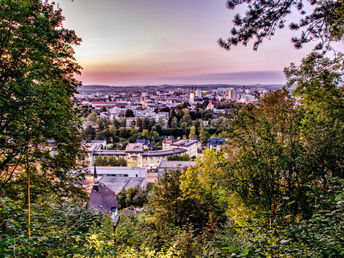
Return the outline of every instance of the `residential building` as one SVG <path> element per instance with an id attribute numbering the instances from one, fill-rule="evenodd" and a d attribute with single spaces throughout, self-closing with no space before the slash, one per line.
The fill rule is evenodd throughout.
<path id="1" fill-rule="evenodd" d="M 158 176 L 160 177 L 162 176 L 164 172 L 174 170 L 178 170 L 176 169 L 182 170 L 186 169 L 190 167 L 192 167 L 197 163 L 194 161 L 161 161 L 158 166 L 157 170 L 158 172 Z"/>
<path id="2" fill-rule="evenodd" d="M 217 152 L 220 151 L 221 147 L 225 144 L 226 140 L 225 138 L 210 138 L 209 137 L 207 146 L 210 150 L 214 150 L 213 149 L 217 151 Z"/>
<path id="3" fill-rule="evenodd" d="M 198 155 L 198 149 L 200 149 L 201 145 L 199 141 L 196 139 L 192 139 L 176 141 L 170 138 L 168 138 L 164 140 L 162 144 L 164 150 L 182 149 L 186 150 L 187 151 L 183 154 L 187 154 L 191 157 L 197 157 Z"/>

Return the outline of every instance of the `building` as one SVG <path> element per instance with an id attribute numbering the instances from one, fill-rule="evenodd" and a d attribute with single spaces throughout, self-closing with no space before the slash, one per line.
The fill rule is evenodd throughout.
<path id="1" fill-rule="evenodd" d="M 195 96 L 200 99 L 202 98 L 202 93 L 201 89 L 196 89 Z"/>
<path id="2" fill-rule="evenodd" d="M 107 212 L 111 213 L 116 211 L 118 207 L 117 197 L 115 193 L 104 184 L 102 183 L 95 183 L 92 188 L 90 195 L 90 199 L 88 203 L 88 208 L 91 209 L 100 211 L 104 213 Z"/>
<path id="3" fill-rule="evenodd" d="M 162 176 L 164 172 L 174 170 L 178 170 L 176 169 L 182 170 L 186 169 L 190 167 L 192 167 L 197 163 L 194 161 L 161 161 L 158 166 L 157 170 L 158 172 L 158 176 L 160 177 Z"/>
<path id="4" fill-rule="evenodd" d="M 142 167 L 143 161 L 143 157 L 144 147 L 142 143 L 131 143 L 126 146 L 126 151 L 125 149 L 127 165 L 129 166 L 138 167 L 136 166 Z"/>
<path id="5" fill-rule="evenodd" d="M 206 110 L 210 110 L 213 111 L 215 107 L 212 101 L 212 99 L 208 104 L 206 108 Z"/>
<path id="6" fill-rule="evenodd" d="M 190 94 L 189 99 L 191 103 L 193 103 L 195 99 L 195 95 L 193 89 L 193 87 L 190 91 Z"/>
<path id="7" fill-rule="evenodd" d="M 97 177 L 101 178 L 102 177 L 141 177 L 145 178 L 147 173 L 147 169 L 146 168 L 138 167 L 129 167 L 109 166 L 99 166 L 93 167 L 95 166 L 93 166 L 87 167 L 91 174 L 94 174 L 96 170 Z"/>
<path id="8" fill-rule="evenodd" d="M 145 150 L 150 148 L 153 147 L 153 146 L 149 140 L 145 139 L 137 139 L 135 143 L 142 143 Z"/>
<path id="9" fill-rule="evenodd" d="M 171 149 L 170 147 L 173 142 L 174 144 L 175 140 L 172 138 L 169 137 L 165 139 L 162 141 L 162 149 L 164 150 Z"/>
<path id="10" fill-rule="evenodd" d="M 100 185 L 104 185 L 110 190 L 117 195 L 123 190 L 127 190 L 131 188 L 135 188 L 135 187 L 139 186 L 143 189 L 147 188 L 146 187 L 146 178 L 140 177 L 130 177 L 126 178 L 122 177 L 102 177 L 96 184 Z"/>
<path id="11" fill-rule="evenodd" d="M 227 99 L 232 101 L 236 101 L 237 100 L 237 96 L 236 91 L 232 89 L 228 89 L 226 93 L 227 93 L 226 96 L 227 94 Z"/>
<path id="12" fill-rule="evenodd" d="M 164 150 L 183 149 L 185 150 L 185 153 L 183 154 L 187 154 L 191 157 L 197 157 L 198 155 L 198 149 L 202 148 L 200 142 L 196 139 L 192 139 L 176 141 L 170 138 L 168 138 L 164 140 L 162 145 L 163 149 Z"/>
<path id="13" fill-rule="evenodd" d="M 214 150 L 213 149 L 217 151 L 217 152 L 220 151 L 221 147 L 225 144 L 226 140 L 227 139 L 221 138 L 210 138 L 209 137 L 207 146 L 210 150 Z"/>
<path id="14" fill-rule="evenodd" d="M 95 159 L 99 156 L 116 156 L 117 158 L 122 157 L 126 160 L 129 167 L 143 167 L 156 168 L 161 160 L 167 160 L 167 156 L 180 155 L 187 153 L 188 155 L 197 156 L 197 147 L 195 147 L 195 142 L 189 142 L 185 143 L 177 142 L 176 141 L 177 145 L 169 147 L 171 148 L 155 151 L 150 151 L 145 149 L 143 143 L 132 143 L 128 144 L 125 150 L 103 150 L 99 149 L 95 150 L 90 150 L 89 153 L 90 165 L 93 166 Z M 196 141 L 194 140 L 186 140 L 189 141 Z"/>

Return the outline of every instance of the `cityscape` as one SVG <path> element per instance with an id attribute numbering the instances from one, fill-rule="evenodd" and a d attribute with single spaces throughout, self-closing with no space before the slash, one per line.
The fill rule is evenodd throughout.
<path id="1" fill-rule="evenodd" d="M 344 0 L 313 1 L 309 0 L 176 0 L 172 1 L 150 0 L 16 1 L 0 0 L 0 257 L 344 257 L 344 55 L 343 51 L 344 28 Z"/>

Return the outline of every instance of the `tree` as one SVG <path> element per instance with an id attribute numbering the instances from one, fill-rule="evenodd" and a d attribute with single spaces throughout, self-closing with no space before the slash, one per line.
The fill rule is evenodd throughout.
<path id="1" fill-rule="evenodd" d="M 127 166 L 127 164 L 126 160 L 122 157 L 118 157 L 118 158 L 114 156 L 106 157 L 108 156 L 98 156 L 95 161 L 95 166 Z"/>
<path id="2" fill-rule="evenodd" d="M 97 118 L 97 113 L 96 112 L 92 112 L 88 115 L 87 120 L 89 121 L 96 122 Z"/>
<path id="3" fill-rule="evenodd" d="M 195 166 L 187 169 L 180 177 L 180 188 L 182 192 L 182 197 L 186 200 L 191 200 L 201 209 L 200 211 L 203 215 L 203 219 L 198 222 L 198 226 L 203 227 L 209 226 L 212 227 L 212 224 L 223 223 L 226 219 L 225 213 L 228 206 L 228 199 L 229 197 L 227 187 L 223 184 L 223 180 L 226 176 L 226 171 L 223 169 L 224 157 L 215 152 L 208 149 L 203 152 L 203 159 L 198 159 Z"/>
<path id="4" fill-rule="evenodd" d="M 101 131 L 102 131 L 108 127 L 109 123 L 109 122 L 106 118 L 100 117 L 98 117 L 96 121 L 98 125 L 98 130 Z"/>
<path id="5" fill-rule="evenodd" d="M 164 128 L 165 126 L 165 119 L 161 117 L 160 117 L 158 121 L 158 126 L 159 124 L 160 128 Z"/>
<path id="6" fill-rule="evenodd" d="M 180 188 L 180 177 L 182 172 L 178 170 L 164 172 L 163 177 L 158 179 L 158 182 L 154 185 L 151 196 L 149 199 L 150 216 L 151 216 L 155 224 L 164 227 L 172 224 L 176 226 L 181 226 L 189 224 L 194 224 L 198 229 L 200 224 L 199 222 L 204 220 L 203 213 L 203 209 L 197 206 L 197 204 L 194 199 L 189 198 L 189 199 L 182 198 L 182 192 Z"/>
<path id="7" fill-rule="evenodd" d="M 295 11 L 300 13 L 303 17 L 297 22 L 290 23 L 289 28 L 293 30 L 301 30 L 301 37 L 292 38 L 295 47 L 300 48 L 306 43 L 312 41 L 320 42 L 315 48 L 316 52 L 322 50 L 322 54 L 314 52 L 304 59 L 299 67 L 293 64 L 284 71 L 289 79 L 288 86 L 296 84 L 297 88 L 293 93 L 300 98 L 299 118 L 292 113 L 293 120 L 285 124 L 294 125 L 288 128 L 283 123 L 288 120 L 279 110 L 280 116 L 270 108 L 270 115 L 253 107 L 246 107 L 236 120 L 243 136 L 240 140 L 247 149 L 236 146 L 244 153 L 248 154 L 245 158 L 251 159 L 251 165 L 256 166 L 263 166 L 277 167 L 269 172 L 270 176 L 276 176 L 276 180 L 282 176 L 284 180 L 279 180 L 282 186 L 288 185 L 289 191 L 298 205 L 298 209 L 303 205 L 307 207 L 306 185 L 311 183 L 319 188 L 319 181 L 326 185 L 325 175 L 329 174 L 344 177 L 342 155 L 344 134 L 343 127 L 343 93 L 342 88 L 343 54 L 336 54 L 332 60 L 323 56 L 329 49 L 333 49 L 330 42 L 342 40 L 344 29 L 344 4 L 343 0 L 316 1 L 294 0 L 272 1 L 257 0 L 253 1 L 245 0 L 232 0 L 227 2 L 228 8 L 232 9 L 241 4 L 249 3 L 248 10 L 243 18 L 236 14 L 234 20 L 234 27 L 231 32 L 231 36 L 226 42 L 220 39 L 219 44 L 226 49 L 241 43 L 246 46 L 251 39 L 255 38 L 254 47 L 255 51 L 265 38 L 270 38 L 276 30 L 285 27 L 286 17 Z M 270 187 L 277 199 L 285 194 L 284 190 L 278 193 L 282 189 L 271 183 Z M 251 167 L 251 178 L 258 179 L 260 168 L 254 173 Z M 242 196 L 249 196 L 250 190 L 248 186 L 246 192 Z M 241 164 L 250 164 L 249 159 L 244 163 L 241 155 Z M 258 129 L 246 125 L 250 123 L 255 124 Z M 263 153 L 259 152 L 269 145 L 271 146 Z M 262 118 L 259 113 L 265 113 L 266 118 Z M 278 175 L 277 171 L 283 172 L 287 175 Z M 298 179 L 294 178 L 293 174 L 298 175 Z M 251 155 L 247 152 L 251 148 Z M 263 164 L 257 165 L 263 160 Z M 285 102 L 280 98 L 281 103 Z M 307 7 L 307 2 L 311 8 Z M 282 128 L 286 132 L 281 132 Z"/>
<path id="8" fill-rule="evenodd" d="M 143 129 L 147 129 L 149 131 L 151 130 L 152 124 L 149 118 L 145 117 L 142 122 L 142 127 Z"/>
<path id="9" fill-rule="evenodd" d="M 138 186 L 134 188 L 130 188 L 126 190 L 122 189 L 118 196 L 118 201 L 121 208 L 122 209 L 132 206 L 137 207 L 142 207 L 146 202 L 147 204 L 147 191 L 140 188 L 142 187 Z"/>
<path id="10" fill-rule="evenodd" d="M 190 161 L 191 159 L 189 155 L 187 154 L 179 155 L 175 154 L 173 155 L 168 157 L 167 160 L 172 161 Z"/>
<path id="11" fill-rule="evenodd" d="M 131 109 L 127 109 L 125 113 L 125 117 L 135 117 L 134 113 Z"/>
<path id="12" fill-rule="evenodd" d="M 316 174 L 314 168 L 323 167 L 317 160 L 309 159 L 308 147 L 300 133 L 304 111 L 295 105 L 295 100 L 285 89 L 273 92 L 260 99 L 257 106 L 249 105 L 242 109 L 235 119 L 231 121 L 227 136 L 228 141 L 225 151 L 228 162 L 226 166 L 228 173 L 228 188 L 239 194 L 244 201 L 246 205 L 264 210 L 271 211 L 273 215 L 277 215 L 277 207 L 281 206 L 287 198 L 293 201 L 283 212 L 279 212 L 279 216 L 290 214 L 301 214 L 305 217 L 309 216 L 313 210 L 308 193 L 310 185 L 317 186 L 322 176 Z"/>
<path id="13" fill-rule="evenodd" d="M 93 141 L 96 135 L 96 131 L 90 124 L 83 132 L 84 137 L 86 138 L 89 143 L 92 139 Z"/>
<path id="14" fill-rule="evenodd" d="M 126 128 L 126 119 L 124 118 L 123 117 L 120 121 L 120 126 L 124 128 Z"/>
<path id="15" fill-rule="evenodd" d="M 137 126 L 139 129 L 139 131 L 142 131 L 143 129 L 143 122 L 142 118 L 137 118 Z"/>
<path id="16" fill-rule="evenodd" d="M 45 182 L 55 193 L 66 195 L 76 189 L 73 183 L 83 179 L 78 175 L 69 172 L 76 168 L 76 158 L 80 149 L 79 126 L 77 110 L 73 108 L 72 96 L 80 84 L 72 75 L 79 74 L 80 66 L 75 62 L 73 46 L 79 44 L 81 40 L 75 35 L 74 31 L 66 29 L 62 25 L 63 17 L 60 9 L 55 9 L 54 4 L 44 3 L 38 0 L 26 1 L 2 1 L 0 3 L 0 119 L 1 123 L 0 128 L 0 191 L 12 178 L 14 173 L 22 173 L 24 166 L 24 158 L 27 169 L 31 169 L 30 173 L 45 173 Z M 54 151 L 55 155 L 50 155 L 48 148 Z"/>
<path id="17" fill-rule="evenodd" d="M 288 84 L 292 85 L 296 84 L 295 95 L 300 98 L 300 106 L 305 112 L 302 122 L 301 135 L 305 143 L 307 156 L 303 158 L 308 162 L 307 166 L 318 176 L 324 178 L 327 173 L 344 178 L 343 154 L 344 146 L 344 113 L 343 74 L 343 55 L 340 54 L 332 60 L 316 53 L 311 53 L 308 57 L 304 59 L 299 67 L 292 64 L 285 72 L 289 80 Z"/>
<path id="18" fill-rule="evenodd" d="M 94 108 L 90 105 L 83 105 L 79 108 L 81 108 L 81 115 L 84 117 L 88 117 L 88 116 L 92 111 Z"/>
<path id="19" fill-rule="evenodd" d="M 176 117 L 173 117 L 172 121 L 171 122 L 171 128 L 178 128 L 178 121 Z"/>
<path id="20" fill-rule="evenodd" d="M 210 136 L 208 131 L 203 127 L 202 127 L 200 131 L 200 141 L 203 145 L 207 144 L 208 140 L 208 139 Z"/>
<path id="21" fill-rule="evenodd" d="M 268 39 L 275 34 L 276 29 L 281 29 L 285 27 L 286 23 L 286 17 L 292 13 L 299 12 L 301 19 L 297 22 L 292 22 L 288 27 L 293 30 L 302 29 L 301 36 L 292 38 L 295 48 L 301 48 L 306 43 L 316 40 L 320 43 L 314 48 L 319 50 L 322 49 L 326 51 L 331 48 L 330 41 L 339 41 L 343 36 L 344 14 L 343 16 L 344 6 L 344 2 L 341 0 L 315 1 L 311 0 L 291 0 L 275 1 L 256 0 L 251 4 L 252 0 L 229 0 L 227 3 L 227 8 L 232 9 L 245 3 L 249 4 L 248 10 L 243 18 L 238 14 L 234 17 L 234 26 L 231 31 L 231 36 L 226 40 L 219 39 L 219 45 L 229 50 L 231 46 L 241 43 L 246 46 L 251 39 L 255 37 L 254 48 L 256 50 L 266 37 Z M 306 4 L 311 5 L 312 9 L 311 13 L 307 12 L 310 8 Z"/>
<path id="22" fill-rule="evenodd" d="M 190 125 L 192 121 L 191 116 L 188 109 L 183 109 L 184 114 L 181 121 L 185 122 L 187 125 L 188 126 Z"/>
<path id="23" fill-rule="evenodd" d="M 48 199 L 33 205 L 35 211 L 32 215 L 31 225 L 34 230 L 31 238 L 19 237 L 24 235 L 27 229 L 26 210 L 22 206 L 19 200 L 15 201 L 8 198 L 1 198 L 0 203 L 0 215 L 1 225 L 0 230 L 2 247 L 0 250 L 0 257 L 12 257 L 20 255 L 24 257 L 35 256 L 71 256 L 75 255 L 86 256 L 105 256 L 114 251 L 113 244 L 113 230 L 111 220 L 108 216 L 100 213 L 96 213 L 76 203 L 65 202 L 62 204 L 56 204 L 55 201 Z"/>
<path id="24" fill-rule="evenodd" d="M 120 129 L 121 125 L 121 121 L 117 120 L 119 119 L 114 118 L 113 121 L 113 123 L 116 129 Z"/>

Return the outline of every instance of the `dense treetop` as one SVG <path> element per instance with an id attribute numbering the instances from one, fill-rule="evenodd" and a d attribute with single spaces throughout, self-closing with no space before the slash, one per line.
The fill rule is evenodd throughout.
<path id="1" fill-rule="evenodd" d="M 72 30 L 66 29 L 61 25 L 64 19 L 61 13 L 61 9 L 56 8 L 54 4 L 44 3 L 38 0 L 18 1 L 10 1 L 0 0 L 0 145 L 0 190 L 8 183 L 15 173 L 23 169 L 24 156 L 27 169 L 44 172 L 45 182 L 52 182 L 51 187 L 64 194 L 75 188 L 71 182 L 77 180 L 69 171 L 76 168 L 76 156 L 79 152 L 80 142 L 78 124 L 78 114 L 72 99 L 77 86 L 81 83 L 72 77 L 80 72 L 80 67 L 75 61 L 73 47 L 81 41 Z M 55 155 L 51 155 L 50 150 L 54 151 Z"/>

